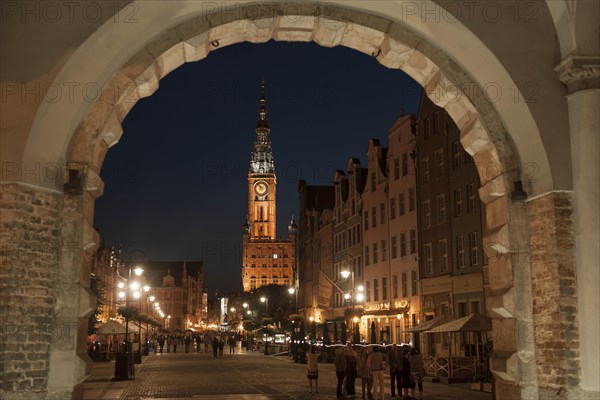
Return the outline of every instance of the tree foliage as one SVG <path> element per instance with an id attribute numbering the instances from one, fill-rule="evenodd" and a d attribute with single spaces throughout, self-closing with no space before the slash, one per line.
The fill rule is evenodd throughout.
<path id="1" fill-rule="evenodd" d="M 99 277 L 92 273 L 90 275 L 90 289 L 96 297 L 96 307 L 94 311 L 90 316 L 88 320 L 87 329 L 87 334 L 90 335 L 97 333 L 98 326 L 100 322 L 97 317 L 102 313 L 102 308 L 105 304 L 105 289 L 103 284 Z"/>

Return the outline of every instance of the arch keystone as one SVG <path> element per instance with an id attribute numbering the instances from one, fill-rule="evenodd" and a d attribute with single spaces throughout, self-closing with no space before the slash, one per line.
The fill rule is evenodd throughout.
<path id="1" fill-rule="evenodd" d="M 307 42 L 312 40 L 317 18 L 313 16 L 282 15 L 284 16 L 278 16 L 276 21 L 273 35 L 273 39 L 277 41 L 296 41 Z"/>

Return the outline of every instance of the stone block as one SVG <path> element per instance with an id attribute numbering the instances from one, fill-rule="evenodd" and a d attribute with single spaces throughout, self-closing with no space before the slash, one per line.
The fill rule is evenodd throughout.
<path id="1" fill-rule="evenodd" d="M 377 56 L 382 43 L 385 37 L 383 32 L 364 26 L 352 23 L 349 23 L 344 31 L 340 44 L 371 56 Z"/>
<path id="2" fill-rule="evenodd" d="M 253 43 L 263 43 L 268 41 L 273 38 L 273 32 L 275 28 L 275 18 L 270 18 L 268 19 L 260 19 L 249 21 L 248 28 L 248 32 L 246 40 Z"/>
<path id="3" fill-rule="evenodd" d="M 449 98 L 444 107 L 446 111 L 455 123 L 460 131 L 465 131 L 474 124 L 478 117 L 478 112 L 466 95 L 457 85 L 455 90 L 453 87 L 445 88 L 445 92 L 452 93 L 457 90 L 457 98 L 451 100 Z"/>
<path id="4" fill-rule="evenodd" d="M 490 142 L 479 149 L 478 152 L 472 155 L 475 161 L 479 174 L 481 185 L 484 185 L 488 182 L 502 177 L 507 171 L 504 169 L 494 144 Z"/>
<path id="5" fill-rule="evenodd" d="M 116 144 L 119 140 L 123 133 L 122 126 L 117 115 L 114 111 L 110 113 L 102 130 L 101 135 L 104 141 L 109 148 Z"/>
<path id="6" fill-rule="evenodd" d="M 490 368 L 494 375 L 506 381 L 515 383 L 519 382 L 518 356 L 516 352 L 512 351 L 497 350 L 495 348 L 490 359 Z M 495 347 L 496 343 L 494 343 Z"/>
<path id="7" fill-rule="evenodd" d="M 293 16 L 288 15 L 284 16 L 278 16 L 276 20 L 273 35 L 273 39 L 277 41 L 289 41 L 291 42 L 296 41 L 307 42 L 313 40 L 313 32 L 316 23 L 316 19 L 313 15 L 309 17 L 305 16 Z"/>
<path id="8" fill-rule="evenodd" d="M 317 18 L 317 22 L 314 33 L 314 41 L 320 45 L 326 47 L 333 47 L 340 44 L 348 23 L 327 18 Z"/>
<path id="9" fill-rule="evenodd" d="M 102 179 L 98 174 L 97 169 L 93 167 L 89 167 L 85 169 L 84 182 L 84 190 L 89 192 L 94 198 L 98 198 L 102 195 L 104 188 L 104 183 Z"/>
<path id="10" fill-rule="evenodd" d="M 504 177 L 488 181 L 479 188 L 479 197 L 482 203 L 487 205 L 487 204 L 496 200 L 502 197 L 507 196 L 511 193 L 511 189 L 509 183 L 508 177 Z"/>
<path id="11" fill-rule="evenodd" d="M 233 44 L 244 42 L 248 36 L 250 22 L 247 20 L 240 20 L 217 26 L 209 30 L 209 36 L 208 41 L 212 48 L 221 48 Z"/>
<path id="12" fill-rule="evenodd" d="M 484 148 L 492 142 L 488 134 L 486 127 L 481 119 L 477 118 L 472 120 L 472 124 L 461 129 L 461 142 L 465 150 L 472 156 L 480 152 Z"/>
<path id="13" fill-rule="evenodd" d="M 205 58 L 211 50 L 212 48 L 209 41 L 209 37 L 210 33 L 207 31 L 187 39 L 183 42 L 184 56 L 186 62 L 193 62 L 198 61 Z"/>
<path id="14" fill-rule="evenodd" d="M 501 255 L 511 253 L 511 247 L 508 224 L 494 227 L 490 226 L 483 239 L 484 252 L 491 260 L 490 265 L 497 260 Z"/>
<path id="15" fill-rule="evenodd" d="M 450 103 L 456 102 L 462 94 L 458 87 L 449 80 L 446 75 L 439 71 L 426 85 L 424 88 L 425 93 L 431 101 L 439 107 L 445 108 Z"/>
<path id="16" fill-rule="evenodd" d="M 514 318 L 515 300 L 515 293 L 514 288 L 510 287 L 510 288 L 491 290 L 485 294 L 487 295 L 486 302 L 486 307 L 490 315 L 495 318 L 500 318 L 500 320 Z M 498 324 L 497 322 L 498 327 L 502 326 Z M 502 332 L 498 333 L 502 335 Z"/>
<path id="17" fill-rule="evenodd" d="M 183 40 L 178 29 L 171 29 L 162 33 L 158 38 L 154 39 L 151 43 L 146 46 L 146 50 L 155 58 L 159 80 L 178 67 L 185 62 L 184 52 L 182 44 Z"/>
<path id="18" fill-rule="evenodd" d="M 512 267 L 511 253 L 499 254 L 501 253 L 496 253 L 494 249 L 489 250 L 495 253 L 493 256 L 488 255 L 489 264 L 489 268 L 488 272 L 490 289 L 494 290 L 507 289 L 512 287 L 514 283 L 513 266 Z"/>
<path id="19" fill-rule="evenodd" d="M 440 71 L 439 67 L 422 53 L 418 50 L 414 50 L 411 55 L 403 66 L 402 70 L 409 75 L 423 87 L 427 87 L 427 85 Z"/>
<path id="20" fill-rule="evenodd" d="M 402 69 L 405 64 L 414 53 L 414 49 L 413 49 L 398 41 L 388 36 L 386 36 L 380 46 L 381 50 L 377 57 L 378 61 L 383 65 L 389 68 L 396 69 Z"/>

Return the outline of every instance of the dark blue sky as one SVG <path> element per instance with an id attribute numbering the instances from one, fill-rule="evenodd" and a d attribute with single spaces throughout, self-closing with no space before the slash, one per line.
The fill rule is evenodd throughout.
<path id="1" fill-rule="evenodd" d="M 160 81 L 160 87 L 153 95 L 138 102 L 124 121 L 121 141 L 108 152 L 102 171 L 106 191 L 96 202 L 95 224 L 108 247 L 122 242 L 125 258 L 136 260 L 204 260 L 205 284 L 211 291 L 241 290 L 241 228 L 247 213 L 247 174 L 258 115 L 261 79 L 265 78 L 267 106 L 277 179 L 277 234 L 284 236 L 291 214 L 298 215 L 297 181 L 304 178 L 309 184 L 330 185 L 336 169 L 345 169 L 349 157 L 359 157 L 365 167 L 368 138 L 377 137 L 386 145 L 388 130 L 403 108 L 412 114 L 417 111 L 421 88 L 403 72 L 382 67 L 374 58 L 344 47 L 324 48 L 312 43 L 270 42 L 264 44 L 243 43 L 214 51 L 205 59 L 198 62 L 185 64 Z"/>

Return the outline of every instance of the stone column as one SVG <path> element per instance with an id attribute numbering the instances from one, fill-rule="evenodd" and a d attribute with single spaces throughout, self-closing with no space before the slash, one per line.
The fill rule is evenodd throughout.
<path id="1" fill-rule="evenodd" d="M 600 391 L 600 361 L 598 357 L 600 325 L 597 314 L 600 307 L 600 284 L 599 247 L 600 239 L 599 230 L 600 224 L 598 212 L 600 201 L 598 188 L 600 180 L 599 166 L 600 98 L 600 57 L 581 57 L 571 56 L 566 58 L 556 69 L 562 82 L 567 86 L 569 93 L 567 97 L 569 116 L 572 166 L 573 170 L 575 251 L 577 288 L 578 292 L 577 313 L 579 323 L 580 387 L 586 392 L 593 392 L 597 396 Z"/>
<path id="2" fill-rule="evenodd" d="M 93 226 L 93 208 L 95 199 L 101 193 L 103 185 L 100 179 L 93 170 L 82 165 L 68 166 L 69 180 L 65 186 L 65 190 L 59 234 L 60 244 L 58 251 L 59 259 L 55 284 L 56 295 L 55 306 L 55 324 L 58 328 L 51 347 L 47 394 L 47 399 L 83 399 L 83 382 L 87 377 L 91 368 L 91 361 L 86 352 L 87 336 L 87 322 L 96 305 L 96 299 L 89 289 L 90 281 L 91 258 L 98 247 L 98 235 Z"/>

